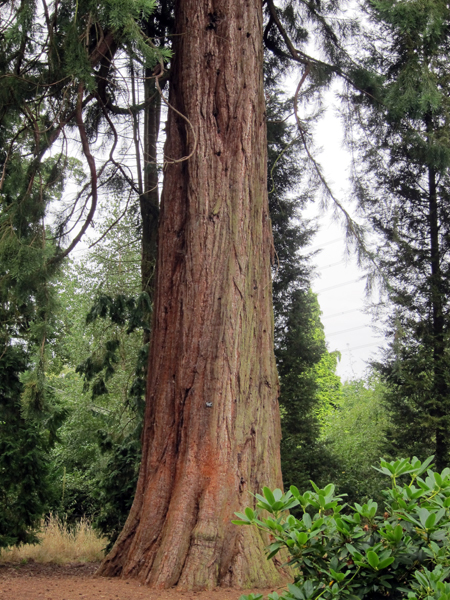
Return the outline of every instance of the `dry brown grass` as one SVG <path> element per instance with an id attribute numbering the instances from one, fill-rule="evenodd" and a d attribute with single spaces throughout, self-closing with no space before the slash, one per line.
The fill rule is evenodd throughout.
<path id="1" fill-rule="evenodd" d="M 63 564 L 73 562 L 90 562 L 102 560 L 104 554 L 103 550 L 107 542 L 106 538 L 99 537 L 90 524 L 88 520 L 82 519 L 74 526 L 69 529 L 67 525 L 67 524 L 52 516 L 42 524 L 41 532 L 38 536 L 41 540 L 41 544 L 33 545 L 28 544 L 0 551 L 0 562 L 18 562 L 32 560 L 43 563 L 54 563 Z"/>

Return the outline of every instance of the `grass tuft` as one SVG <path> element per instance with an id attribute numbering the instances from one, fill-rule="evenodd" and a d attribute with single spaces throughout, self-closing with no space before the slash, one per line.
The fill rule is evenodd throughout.
<path id="1" fill-rule="evenodd" d="M 41 530 L 39 536 L 41 543 L 36 545 L 26 544 L 16 547 L 0 550 L 0 562 L 27 562 L 31 560 L 41 563 L 52 563 L 63 564 L 73 562 L 91 562 L 103 560 L 104 554 L 104 549 L 107 543 L 107 539 L 98 535 L 92 527 L 89 521 L 83 518 L 75 525 L 70 527 L 56 517 L 51 516 L 42 523 Z"/>

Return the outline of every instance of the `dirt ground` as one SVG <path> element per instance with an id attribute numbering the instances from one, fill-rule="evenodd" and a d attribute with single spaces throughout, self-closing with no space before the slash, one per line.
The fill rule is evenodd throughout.
<path id="1" fill-rule="evenodd" d="M 74 563 L 66 565 L 44 564 L 30 562 L 25 564 L 0 563 L 0 600 L 238 600 L 243 593 L 248 593 L 253 590 L 243 591 L 227 588 L 219 588 L 213 591 L 201 592 L 181 592 L 174 589 L 161 591 L 149 589 L 135 581 L 126 581 L 115 578 L 106 578 L 94 577 L 99 564 L 93 563 Z M 265 595 L 274 590 L 257 590 Z"/>

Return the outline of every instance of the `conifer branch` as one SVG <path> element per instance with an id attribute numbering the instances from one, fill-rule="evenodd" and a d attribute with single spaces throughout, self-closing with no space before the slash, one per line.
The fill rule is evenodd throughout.
<path id="1" fill-rule="evenodd" d="M 342 204 L 335 196 L 323 174 L 320 166 L 309 149 L 305 134 L 305 131 L 301 123 L 298 113 L 298 98 L 301 88 L 309 73 L 309 66 L 307 66 L 297 87 L 294 97 L 294 113 L 297 126 L 303 145 L 308 157 L 312 164 L 316 173 L 326 192 L 339 212 L 344 216 L 347 235 L 356 242 L 358 261 L 360 265 L 363 259 L 367 259 L 373 266 L 377 275 L 381 278 L 386 286 L 389 285 L 377 262 L 373 253 L 367 247 L 362 226 L 355 222 Z M 373 273 L 368 277 L 373 278 Z"/>
<path id="2" fill-rule="evenodd" d="M 278 16 L 276 8 L 272 0 L 267 0 L 267 5 L 269 9 L 272 22 L 277 26 L 278 30 L 284 41 L 289 51 L 291 58 L 303 65 L 311 65 L 312 63 L 330 69 L 337 73 L 336 68 L 329 64 L 315 59 L 299 50 L 295 47 L 293 43 L 282 24 Z M 269 30 L 266 27 L 267 35 Z"/>

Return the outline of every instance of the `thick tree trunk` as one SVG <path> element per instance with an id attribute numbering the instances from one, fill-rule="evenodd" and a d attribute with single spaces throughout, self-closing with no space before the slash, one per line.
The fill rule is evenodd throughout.
<path id="1" fill-rule="evenodd" d="M 439 229 L 438 200 L 435 170 L 431 166 L 428 170 L 429 196 L 429 220 L 430 242 L 431 273 L 430 288 L 432 312 L 433 373 L 433 395 L 430 413 L 434 420 L 435 426 L 435 466 L 438 471 L 442 471 L 448 464 L 449 445 L 448 436 L 448 398 L 449 392 L 447 382 L 446 346 L 445 337 L 445 320 L 443 306 L 444 293 L 443 288 L 443 280 L 441 268 L 441 253 L 439 239 Z"/>
<path id="2" fill-rule="evenodd" d="M 164 184 L 160 220 L 157 273 L 141 470 L 133 507 L 122 534 L 100 569 L 101 575 L 135 577 L 152 586 L 200 589 L 221 585 L 242 587 L 273 585 L 282 579 L 274 564 L 264 557 L 264 541 L 256 529 L 231 525 L 234 512 L 254 503 L 253 494 L 264 485 L 281 487 L 279 441 L 278 383 L 274 358 L 270 268 L 272 241 L 266 186 L 266 133 L 262 68 L 262 14 L 259 0 L 187 0 L 178 0 L 176 8 L 176 30 L 169 102 L 190 121 L 197 135 L 197 148 L 188 161 L 174 162 L 192 151 L 195 142 L 189 124 L 171 109 L 169 113 Z"/>

